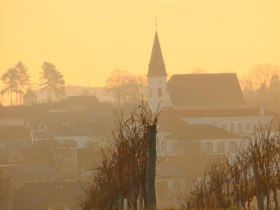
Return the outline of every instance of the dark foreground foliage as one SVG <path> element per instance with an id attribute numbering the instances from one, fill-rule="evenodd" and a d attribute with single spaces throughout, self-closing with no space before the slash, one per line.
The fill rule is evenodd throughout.
<path id="1" fill-rule="evenodd" d="M 102 156 L 100 164 L 95 170 L 90 187 L 86 191 L 85 195 L 81 203 L 81 208 L 84 210 L 106 210 L 123 209 L 125 200 L 129 209 L 137 209 L 137 202 L 139 203 L 140 209 L 155 209 L 156 200 L 155 195 L 155 185 L 154 181 L 155 177 L 155 161 L 156 157 L 155 146 L 155 141 L 156 127 L 158 114 L 152 114 L 149 108 L 146 104 L 142 103 L 127 119 L 122 114 L 117 116 L 117 118 L 113 132 L 113 141 L 112 145 L 106 148 L 102 149 Z M 154 145 L 150 144 L 154 141 Z M 150 149 L 154 147 L 154 151 Z"/>

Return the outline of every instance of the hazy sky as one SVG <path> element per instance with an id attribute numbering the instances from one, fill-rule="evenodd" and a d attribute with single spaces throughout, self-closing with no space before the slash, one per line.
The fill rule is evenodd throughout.
<path id="1" fill-rule="evenodd" d="M 125 0 L 0 0 L 0 70 L 1 74 L 21 59 L 28 67 L 33 81 L 38 82 L 39 72 L 44 61 L 54 63 L 59 71 L 63 73 L 67 84 L 81 84 L 91 86 L 99 86 L 104 84 L 111 71 L 121 69 L 137 74 L 146 74 L 155 30 L 153 17 L 157 16 L 159 37 L 168 74 L 187 73 L 193 68 L 200 68 L 208 72 L 236 72 L 242 75 L 255 65 L 265 62 L 280 65 L 280 0 L 143 0 L 139 1 Z"/>

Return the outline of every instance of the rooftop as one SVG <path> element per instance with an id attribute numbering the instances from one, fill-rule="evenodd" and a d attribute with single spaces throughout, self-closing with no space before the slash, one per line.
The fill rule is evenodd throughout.
<path id="1" fill-rule="evenodd" d="M 45 209 L 48 205 L 52 204 L 63 203 L 69 205 L 71 209 L 75 209 L 78 207 L 79 201 L 78 199 L 80 198 L 83 192 L 83 187 L 81 183 L 77 181 L 67 181 L 63 182 L 56 182 L 34 183 L 26 183 L 20 190 L 16 192 L 14 202 L 14 210 L 32 210 Z"/>
<path id="2" fill-rule="evenodd" d="M 173 75 L 168 82 L 168 91 L 172 102 L 175 107 L 198 106 L 236 106 L 244 104 L 243 94 L 241 90 L 237 76 L 235 73 L 221 73 L 217 74 L 181 74 Z"/>
<path id="3" fill-rule="evenodd" d="M 55 173 L 55 171 L 49 167 L 47 166 L 36 164 L 24 164 L 20 165 L 0 165 L 0 169 L 13 176 L 29 176 L 46 175 L 54 175 Z"/>

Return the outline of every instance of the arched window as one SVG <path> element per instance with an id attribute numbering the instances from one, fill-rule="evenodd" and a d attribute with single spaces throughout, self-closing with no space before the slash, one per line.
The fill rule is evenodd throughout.
<path id="1" fill-rule="evenodd" d="M 152 95 L 152 88 L 150 86 L 150 98 Z"/>
<path id="2" fill-rule="evenodd" d="M 160 88 L 158 88 L 158 97 L 161 97 L 162 95 L 162 89 Z"/>

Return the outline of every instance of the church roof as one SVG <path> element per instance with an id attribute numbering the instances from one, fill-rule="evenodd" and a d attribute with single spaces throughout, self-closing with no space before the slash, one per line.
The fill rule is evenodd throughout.
<path id="1" fill-rule="evenodd" d="M 148 72 L 147 76 L 150 77 L 163 76 L 167 76 L 167 75 L 163 58 L 160 45 L 158 35 L 156 31 L 155 36 L 152 51 L 150 60 Z"/>
<path id="2" fill-rule="evenodd" d="M 192 106 L 228 106 L 226 105 L 235 106 L 244 104 L 243 94 L 242 93 L 236 73 L 218 73 L 216 74 L 183 74 L 173 75 L 168 82 L 168 90 L 173 106 L 181 107 Z"/>

